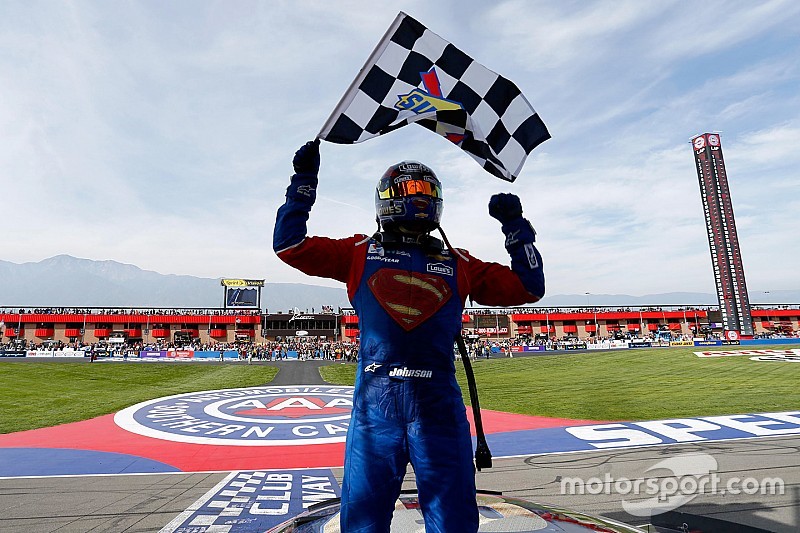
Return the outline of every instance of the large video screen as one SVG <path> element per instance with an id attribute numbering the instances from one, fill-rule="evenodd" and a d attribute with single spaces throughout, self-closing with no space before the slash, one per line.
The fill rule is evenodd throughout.
<path id="1" fill-rule="evenodd" d="M 229 287 L 226 292 L 226 307 L 258 307 L 258 291 L 254 288 L 249 288 Z"/>

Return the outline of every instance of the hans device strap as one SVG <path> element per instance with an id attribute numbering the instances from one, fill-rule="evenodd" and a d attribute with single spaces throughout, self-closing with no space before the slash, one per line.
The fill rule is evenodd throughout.
<path id="1" fill-rule="evenodd" d="M 463 337 L 459 334 L 455 339 L 464 365 L 468 384 L 470 399 L 475 425 L 477 441 L 475 456 L 476 469 L 480 471 L 484 468 L 492 468 L 492 455 L 487 443 L 483 429 L 477 389 L 471 364 L 466 349 Z"/>
<path id="2" fill-rule="evenodd" d="M 402 243 L 407 244 L 413 244 L 419 246 L 428 253 L 440 253 L 444 248 L 444 244 L 438 239 L 427 234 L 415 235 L 405 235 L 393 232 L 388 232 L 385 231 L 376 233 L 371 237 L 375 240 L 384 244 Z"/>

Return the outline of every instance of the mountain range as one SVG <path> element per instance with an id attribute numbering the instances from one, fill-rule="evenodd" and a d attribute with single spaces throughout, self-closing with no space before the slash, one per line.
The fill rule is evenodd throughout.
<path id="1" fill-rule="evenodd" d="M 90 307 L 221 308 L 224 303 L 223 289 L 219 279 L 170 274 L 166 275 L 142 269 L 134 265 L 108 260 L 101 261 L 77 258 L 67 255 L 59 255 L 40 261 L 19 264 L 0 260 L 0 307 Z M 639 296 L 620 294 L 575 294 L 545 296 L 535 307 L 641 306 L 692 305 L 712 306 L 718 304 L 716 295 L 704 293 L 672 292 Z M 343 308 L 350 307 L 345 289 L 298 283 L 271 283 L 267 282 L 262 293 L 262 307 L 272 312 L 293 310 L 319 310 L 323 305 Z M 800 303 L 800 289 L 751 294 L 751 303 Z"/>

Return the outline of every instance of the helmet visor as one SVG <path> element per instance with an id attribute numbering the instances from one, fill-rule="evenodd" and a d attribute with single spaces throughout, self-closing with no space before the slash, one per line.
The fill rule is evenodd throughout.
<path id="1" fill-rule="evenodd" d="M 378 197 L 382 199 L 400 198 L 417 195 L 423 195 L 435 198 L 442 198 L 441 186 L 431 182 L 419 179 L 412 179 L 394 183 L 388 183 L 385 189 L 380 188 L 384 183 L 379 184 Z"/>

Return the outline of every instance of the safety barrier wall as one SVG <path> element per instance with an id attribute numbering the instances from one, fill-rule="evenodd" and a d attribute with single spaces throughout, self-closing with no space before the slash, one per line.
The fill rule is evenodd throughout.
<path id="1" fill-rule="evenodd" d="M 545 351 L 545 346 L 541 345 L 535 346 L 514 346 L 510 347 L 510 351 L 515 353 L 522 352 L 526 352 Z"/>
<path id="2" fill-rule="evenodd" d="M 750 339 L 737 341 L 705 340 L 664 342 L 660 343 L 648 342 L 632 343 L 628 341 L 605 341 L 591 344 L 583 343 L 559 344 L 557 350 L 547 349 L 543 345 L 528 346 L 511 346 L 508 350 L 512 353 L 523 353 L 553 351 L 587 351 L 621 349 L 637 349 L 659 347 L 683 347 L 687 346 L 704 347 L 712 347 L 742 345 L 767 345 L 800 344 L 800 338 L 780 338 L 776 339 Z M 170 350 L 160 351 L 141 351 L 137 354 L 128 354 L 127 357 L 145 360 L 190 361 L 194 360 L 211 361 L 220 359 L 220 351 Z M 22 357 L 41 358 L 81 358 L 88 357 L 91 353 L 80 350 L 0 350 L 0 358 Z M 223 360 L 240 360 L 240 353 L 235 350 L 224 350 L 223 355 Z M 298 351 L 289 350 L 283 355 L 287 359 L 299 359 Z M 493 354 L 502 353 L 502 349 L 493 346 L 491 350 Z M 275 359 L 279 356 L 276 350 L 272 355 Z M 103 357 L 107 356 L 107 352 L 102 352 Z"/>
<path id="3" fill-rule="evenodd" d="M 742 340 L 740 344 L 747 345 L 765 345 L 788 344 L 800 344 L 800 338 L 777 338 L 775 339 L 760 339 Z"/>
<path id="4" fill-rule="evenodd" d="M 161 351 L 143 351 L 139 352 L 139 357 L 143 359 L 185 360 L 220 360 L 220 351 L 206 351 L 184 350 L 163 350 Z M 223 360 L 239 360 L 240 356 L 239 352 L 235 350 L 225 350 L 223 353 Z"/>
<path id="5" fill-rule="evenodd" d="M 26 353 L 26 357 L 78 357 L 83 358 L 87 354 L 83 351 L 79 350 L 27 350 Z"/>

